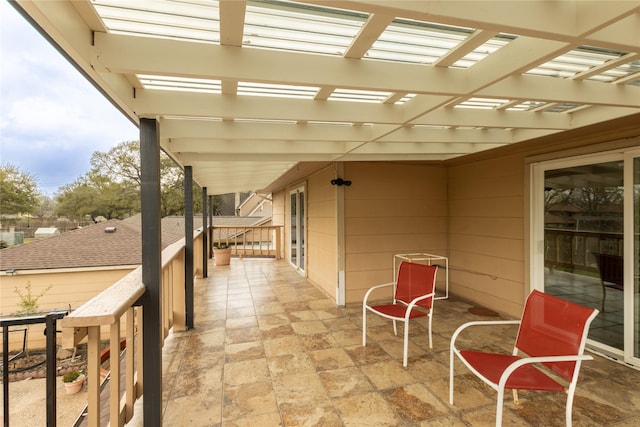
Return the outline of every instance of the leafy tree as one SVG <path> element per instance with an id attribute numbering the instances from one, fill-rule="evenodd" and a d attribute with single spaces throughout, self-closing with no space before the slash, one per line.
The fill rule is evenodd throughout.
<path id="1" fill-rule="evenodd" d="M 42 219 L 53 218 L 55 215 L 55 200 L 51 197 L 43 194 L 39 196 L 39 202 L 37 208 L 32 212 L 36 217 Z"/>
<path id="2" fill-rule="evenodd" d="M 103 178 L 115 182 L 132 182 L 141 185 L 140 156 L 140 145 L 138 141 L 125 141 L 113 147 L 106 153 L 97 151 L 92 154 L 90 161 L 92 168 L 89 174 L 94 176 L 94 178 Z"/>
<path id="3" fill-rule="evenodd" d="M 88 214 L 93 218 L 100 216 L 107 218 L 124 218 L 140 211 L 140 190 L 141 182 L 140 159 L 140 147 L 138 141 L 125 141 L 105 152 L 94 152 L 90 160 L 91 168 L 89 172 L 72 184 L 62 187 L 57 197 L 57 213 L 81 219 Z M 184 173 L 166 154 L 161 153 L 160 163 L 161 191 L 161 212 L 163 216 L 184 214 Z M 200 190 L 194 184 L 194 211 L 201 209 L 201 201 L 198 195 Z"/>
<path id="4" fill-rule="evenodd" d="M 39 194 L 36 181 L 34 177 L 28 173 L 22 172 L 14 165 L 7 163 L 2 163 L 0 166 L 0 214 L 12 214 L 31 213 L 39 204 Z"/>
<path id="5" fill-rule="evenodd" d="M 56 197 L 56 214 L 66 216 L 70 218 L 81 219 L 88 215 L 94 218 L 101 214 L 98 208 L 99 189 L 87 181 L 85 177 L 81 177 L 74 182 L 61 187 L 59 192 Z"/>

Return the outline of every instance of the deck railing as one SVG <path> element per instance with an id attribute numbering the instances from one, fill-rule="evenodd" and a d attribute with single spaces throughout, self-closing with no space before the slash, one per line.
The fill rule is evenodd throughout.
<path id="1" fill-rule="evenodd" d="M 29 316 L 0 319 L 0 326 L 2 330 L 2 338 L 3 342 L 1 371 L 2 369 L 3 397 L 3 425 L 6 426 L 10 425 L 10 414 L 9 371 L 10 367 L 9 362 L 14 359 L 25 353 L 27 335 L 26 333 L 28 325 L 39 324 L 45 324 L 46 346 L 46 414 L 47 425 L 56 425 L 56 339 L 57 321 L 66 315 L 66 311 L 52 311 L 47 313 L 35 314 Z M 24 331 L 23 350 L 10 358 L 9 355 L 9 332 L 11 327 L 25 327 L 20 331 Z"/>
<path id="2" fill-rule="evenodd" d="M 584 271 L 597 273 L 598 269 L 594 253 L 602 253 L 614 255 L 623 255 L 623 233 L 603 232 L 595 232 L 546 228 L 545 233 L 545 265 L 551 268 L 563 268 L 572 271 Z"/>
<path id="3" fill-rule="evenodd" d="M 212 229 L 212 235 L 211 239 L 212 245 L 227 244 L 232 250 L 232 255 L 240 257 L 274 257 L 279 260 L 281 257 L 282 226 L 250 226 L 246 227 L 238 226 L 214 226 Z"/>
<path id="4" fill-rule="evenodd" d="M 111 426 L 122 426 L 133 417 L 135 401 L 142 395 L 143 386 L 142 325 L 142 307 L 136 304 L 146 291 L 142 281 L 142 268 L 140 267 L 71 313 L 60 322 L 63 330 L 63 345 L 71 348 L 87 337 L 87 387 L 88 391 L 86 417 L 87 424 L 91 427 L 101 425 L 101 370 L 106 354 L 103 342 L 107 342 L 107 347 L 118 351 L 108 351 L 109 369 L 109 412 L 108 419 Z M 162 251 L 161 302 L 163 337 L 167 337 L 171 329 L 182 330 L 186 329 L 185 296 L 185 241 L 182 239 Z M 211 229 L 212 244 L 227 243 L 232 249 L 232 253 L 237 256 L 258 257 L 262 256 L 280 258 L 282 226 L 262 226 L 258 227 L 215 227 Z M 203 243 L 204 233 L 199 231 L 194 234 L 194 277 L 201 277 L 206 254 Z M 121 373 L 121 348 L 124 341 L 124 371 Z"/>
<path id="5" fill-rule="evenodd" d="M 122 426 L 133 417 L 135 400 L 142 395 L 143 373 L 142 340 L 142 307 L 136 305 L 145 292 L 145 288 L 142 282 L 142 268 L 140 267 L 80 307 L 62 320 L 63 338 L 66 347 L 71 347 L 87 337 L 87 390 L 88 388 L 86 419 L 89 426 L 99 426 L 101 422 L 101 366 L 105 352 L 102 343 L 106 337 L 109 349 L 117 349 L 117 351 L 109 351 L 109 425 L 114 426 Z M 171 328 L 185 329 L 185 282 L 184 265 L 185 243 L 183 238 L 162 251 L 162 274 L 161 278 L 162 298 L 162 315 L 163 337 L 167 336 Z M 198 231 L 194 236 L 194 276 L 201 275 L 204 258 L 203 241 L 204 234 Z M 124 354 L 124 372 L 121 372 L 121 345 L 124 340 L 126 350 Z M 122 380 L 125 386 L 122 392 Z"/>

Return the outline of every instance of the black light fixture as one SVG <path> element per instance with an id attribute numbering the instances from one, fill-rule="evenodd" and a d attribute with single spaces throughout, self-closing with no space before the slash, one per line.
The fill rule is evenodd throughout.
<path id="1" fill-rule="evenodd" d="M 333 185 L 342 186 L 350 186 L 352 182 L 348 180 L 343 180 L 342 178 L 339 178 L 331 180 L 331 184 Z"/>

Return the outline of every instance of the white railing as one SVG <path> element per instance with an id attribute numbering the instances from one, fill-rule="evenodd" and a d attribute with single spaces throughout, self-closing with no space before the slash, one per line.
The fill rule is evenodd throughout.
<path id="1" fill-rule="evenodd" d="M 232 254 L 239 257 L 274 257 L 279 260 L 281 257 L 282 226 L 251 226 L 247 227 L 237 226 L 214 226 L 212 229 L 212 244 L 215 245 L 225 244 L 232 249 Z"/>
<path id="2" fill-rule="evenodd" d="M 101 399 L 101 370 L 103 350 L 102 342 L 107 339 L 109 352 L 109 422 L 111 426 L 122 426 L 133 417 L 135 400 L 142 395 L 143 373 L 142 340 L 142 307 L 133 305 L 145 294 L 145 287 L 142 282 L 142 267 L 135 270 L 61 320 L 60 325 L 63 329 L 64 347 L 74 346 L 87 336 L 87 424 L 92 427 L 100 425 Z M 178 330 L 185 329 L 185 311 L 184 238 L 162 251 L 161 302 L 163 337 L 167 336 L 171 328 Z M 204 257 L 203 241 L 204 233 L 196 232 L 194 238 L 194 276 L 201 276 Z M 124 372 L 121 372 L 121 345 L 123 333 L 126 350 L 124 354 Z M 121 393 L 121 378 L 124 378 L 124 392 Z"/>

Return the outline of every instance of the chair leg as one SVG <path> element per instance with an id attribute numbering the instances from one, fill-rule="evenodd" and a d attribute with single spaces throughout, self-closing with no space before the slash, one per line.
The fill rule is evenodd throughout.
<path id="1" fill-rule="evenodd" d="M 567 393 L 566 414 L 566 425 L 567 427 L 571 427 L 572 425 L 572 413 L 573 397 L 573 393 L 574 392 L 570 391 Z"/>
<path id="2" fill-rule="evenodd" d="M 517 388 L 512 390 L 513 394 L 513 400 L 515 405 L 518 405 L 519 401 Z"/>
<path id="3" fill-rule="evenodd" d="M 496 417 L 496 427 L 500 427 L 502 424 L 503 407 L 504 393 L 504 389 L 500 388 L 498 390 L 497 400 Z"/>
<path id="4" fill-rule="evenodd" d="M 397 336 L 397 329 L 396 320 L 392 320 L 393 324 L 394 331 L 394 335 Z"/>
<path id="5" fill-rule="evenodd" d="M 429 348 L 431 352 L 433 350 L 432 337 L 432 311 L 430 311 L 428 318 L 428 330 L 429 344 Z"/>
<path id="6" fill-rule="evenodd" d="M 409 328 L 409 324 L 408 320 L 404 322 L 404 341 L 403 362 L 403 366 L 406 370 L 407 367 L 408 353 L 408 348 Z M 394 321 L 394 328 L 395 326 L 395 319 Z"/>
<path id="7" fill-rule="evenodd" d="M 450 405 L 454 405 L 454 352 L 452 347 L 451 345 L 450 352 L 450 370 L 449 375 L 450 373 L 449 388 L 449 401 Z"/>
<path id="8" fill-rule="evenodd" d="M 366 310 L 367 309 L 363 308 L 363 322 L 362 329 L 362 345 L 365 346 L 366 346 Z"/>

